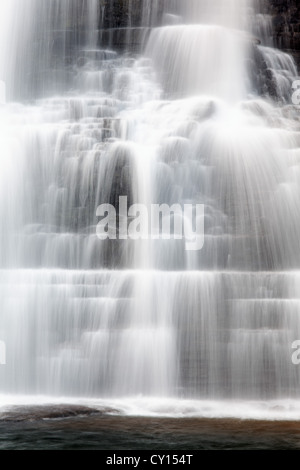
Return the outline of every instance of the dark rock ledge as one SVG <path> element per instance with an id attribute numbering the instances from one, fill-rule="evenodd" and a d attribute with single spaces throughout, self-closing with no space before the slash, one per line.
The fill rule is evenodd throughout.
<path id="1" fill-rule="evenodd" d="M 117 413 L 117 410 L 110 408 L 97 409 L 79 405 L 60 404 L 58 405 L 54 405 L 20 406 L 11 408 L 0 414 L 0 422 L 29 422 L 50 419 L 62 419 L 78 417 L 85 417 L 93 415 L 101 416 L 113 413 Z"/>

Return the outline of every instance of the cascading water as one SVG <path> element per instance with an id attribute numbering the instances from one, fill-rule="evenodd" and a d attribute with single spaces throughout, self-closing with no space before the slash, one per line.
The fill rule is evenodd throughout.
<path id="1" fill-rule="evenodd" d="M 258 13 L 250 0 L 144 1 L 140 17 L 148 38 L 141 55 L 119 54 L 100 45 L 106 9 L 114 6 L 108 2 L 69 0 L 15 0 L 2 7 L 0 77 L 6 84 L 7 103 L 0 108 L 0 215 L 1 219 L 0 338 L 6 345 L 7 365 L 0 367 L 0 390 L 3 402 L 34 400 L 39 396 L 105 400 L 117 399 L 120 407 L 143 396 L 143 412 L 158 411 L 175 413 L 190 399 L 187 412 L 206 414 L 209 399 L 219 414 L 223 400 L 260 401 L 299 399 L 300 372 L 292 362 L 292 344 L 300 335 L 299 247 L 300 233 L 299 140 L 297 110 L 288 105 L 292 80 L 298 74 L 292 58 L 271 47 L 269 18 Z M 119 196 L 126 196 L 129 204 L 204 204 L 205 245 L 201 251 L 186 251 L 185 240 L 98 240 L 96 230 L 98 205 L 111 203 L 118 208 Z M 163 25 L 146 31 L 160 17 Z M 232 403 L 228 415 L 239 413 Z M 163 409 L 161 399 L 167 399 L 167 407 Z"/>

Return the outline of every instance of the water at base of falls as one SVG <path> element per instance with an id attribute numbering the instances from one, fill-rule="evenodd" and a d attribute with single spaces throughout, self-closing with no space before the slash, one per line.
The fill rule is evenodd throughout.
<path id="1" fill-rule="evenodd" d="M 31 39 L 17 73 L 14 58 L 0 57 L 8 98 L 0 109 L 0 243 L 0 340 L 6 345 L 6 365 L 0 365 L 0 410 L 14 404 L 51 403 L 87 403 L 101 407 L 105 404 L 130 415 L 230 417 L 234 416 L 262 419 L 300 419 L 299 406 L 300 369 L 292 362 L 292 343 L 300 338 L 300 250 L 299 119 L 297 109 L 289 105 L 292 81 L 298 72 L 291 57 L 271 47 L 268 18 L 260 15 L 255 29 L 250 27 L 255 15 L 251 1 L 226 3 L 226 8 L 220 10 L 221 0 L 180 3 L 164 1 L 163 26 L 151 30 L 142 55 L 120 54 L 100 46 L 97 41 L 97 2 L 91 1 L 89 11 L 78 14 L 79 2 L 51 2 L 37 10 L 37 2 L 30 0 L 22 29 Z M 204 204 L 205 244 L 201 251 L 187 252 L 184 240 L 98 240 L 96 208 L 101 204 L 118 205 L 119 196 L 127 196 L 129 204 Z M 160 7 L 145 1 L 142 20 L 148 28 Z M 37 38 L 43 31 L 36 17 L 38 11 L 46 32 L 36 58 Z M 259 46 L 253 39 L 253 33 L 263 42 Z M 14 44 L 21 43 L 17 33 Z"/>

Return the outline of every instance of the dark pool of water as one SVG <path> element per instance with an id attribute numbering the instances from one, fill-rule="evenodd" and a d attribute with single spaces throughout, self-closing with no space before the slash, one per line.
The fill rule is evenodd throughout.
<path id="1" fill-rule="evenodd" d="M 0 422 L 0 450 L 108 450 L 168 450 L 172 451 L 185 450 L 219 450 L 250 449 L 255 450 L 300 449 L 300 422 L 271 422 L 207 419 L 178 419 L 138 418 L 114 416 L 89 416 L 63 419 L 19 422 Z"/>

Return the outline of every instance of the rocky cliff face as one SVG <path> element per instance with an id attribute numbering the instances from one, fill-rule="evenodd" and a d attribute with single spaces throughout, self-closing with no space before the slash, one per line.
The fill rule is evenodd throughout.
<path id="1" fill-rule="evenodd" d="M 132 38 L 130 42 L 132 47 L 138 46 L 144 36 L 140 27 L 147 28 L 149 25 L 149 20 L 151 13 L 147 16 L 143 11 L 142 4 L 146 5 L 146 1 L 138 0 L 99 0 L 102 8 L 101 23 L 98 28 L 103 31 L 102 36 L 102 44 L 109 44 L 120 49 L 124 48 L 127 42 L 128 46 L 128 34 L 123 30 L 127 27 L 132 28 Z M 300 0 L 256 0 L 262 13 L 268 14 L 272 16 L 274 42 L 276 47 L 292 54 L 300 68 Z M 156 1 L 157 5 L 156 11 L 152 23 L 158 23 L 162 17 L 163 5 L 163 0 L 157 0 L 152 0 L 152 4 Z"/>
<path id="2" fill-rule="evenodd" d="M 151 25 L 159 25 L 162 18 L 164 1 L 160 0 L 99 0 L 101 12 L 100 16 L 99 29 L 101 31 L 99 40 L 103 46 L 111 46 L 115 49 L 119 50 L 123 50 L 128 47 L 133 52 L 139 49 L 144 40 Z"/>
<path id="3" fill-rule="evenodd" d="M 263 0 L 262 5 L 263 12 L 272 15 L 273 25 L 273 35 L 276 47 L 285 50 L 293 55 L 299 67 L 300 67 L 300 0 Z"/>

